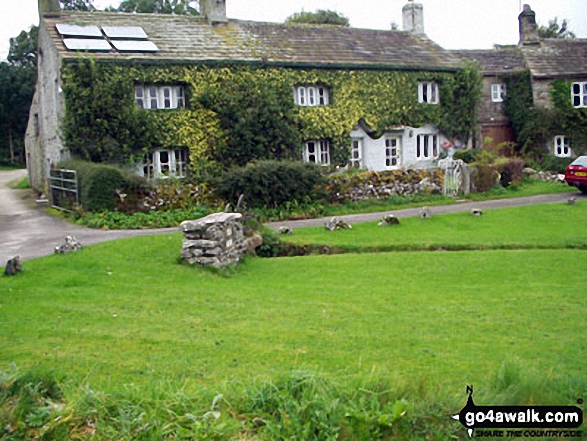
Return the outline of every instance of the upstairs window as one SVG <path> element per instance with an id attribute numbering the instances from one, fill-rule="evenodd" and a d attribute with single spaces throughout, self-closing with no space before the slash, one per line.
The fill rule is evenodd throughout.
<path id="1" fill-rule="evenodd" d="M 554 137 L 554 155 L 557 157 L 571 157 L 571 151 L 570 146 L 568 140 L 565 136 L 560 135 Z"/>
<path id="2" fill-rule="evenodd" d="M 327 87 L 323 86 L 297 86 L 295 89 L 295 96 L 296 104 L 300 106 L 325 106 L 329 104 L 329 91 Z"/>
<path id="3" fill-rule="evenodd" d="M 185 108 L 185 93 L 184 86 L 137 85 L 135 88 L 135 100 L 138 107 L 146 109 L 166 109 Z"/>
<path id="4" fill-rule="evenodd" d="M 439 102 L 439 90 L 437 82 L 420 82 L 418 85 L 418 103 L 436 104 L 440 103 Z"/>
<path id="5" fill-rule="evenodd" d="M 578 82 L 572 84 L 572 103 L 575 108 L 582 108 L 587 107 L 587 82 Z"/>
<path id="6" fill-rule="evenodd" d="M 421 134 L 417 135 L 416 144 L 416 160 L 424 160 L 437 159 L 439 155 L 438 136 L 430 134 Z"/>
<path id="7" fill-rule="evenodd" d="M 505 84 L 501 83 L 493 83 L 491 86 L 491 91 L 492 101 L 495 102 L 503 102 L 504 100 L 505 95 L 506 91 Z"/>
<path id="8" fill-rule="evenodd" d="M 304 146 L 304 162 L 311 163 L 316 163 L 325 166 L 330 165 L 330 143 L 326 140 L 312 140 L 306 142 Z"/>
<path id="9" fill-rule="evenodd" d="M 158 150 L 150 154 L 145 155 L 143 166 L 143 177 L 150 179 L 185 178 L 187 171 L 187 167 L 188 153 L 187 149 L 168 149 L 164 150 Z"/>

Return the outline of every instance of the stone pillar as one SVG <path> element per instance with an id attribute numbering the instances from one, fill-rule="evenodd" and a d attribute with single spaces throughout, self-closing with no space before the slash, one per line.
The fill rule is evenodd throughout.
<path id="1" fill-rule="evenodd" d="M 180 225 L 180 229 L 184 236 L 182 247 L 181 257 L 191 264 L 198 264 L 204 266 L 212 266 L 218 268 L 223 268 L 232 264 L 236 264 L 247 250 L 247 244 L 243 232 L 240 213 L 222 213 L 213 214 L 197 220 L 184 221 Z"/>

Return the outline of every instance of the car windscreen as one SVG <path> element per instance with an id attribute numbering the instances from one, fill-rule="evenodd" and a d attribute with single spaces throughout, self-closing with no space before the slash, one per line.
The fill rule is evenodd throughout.
<path id="1" fill-rule="evenodd" d="M 587 167 L 587 156 L 580 156 L 571 163 L 572 164 L 570 165 Z"/>

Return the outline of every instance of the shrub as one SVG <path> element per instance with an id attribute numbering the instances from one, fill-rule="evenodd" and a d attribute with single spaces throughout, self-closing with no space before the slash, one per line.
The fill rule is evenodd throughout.
<path id="1" fill-rule="evenodd" d="M 246 204 L 251 208 L 261 208 L 265 207 L 274 208 L 293 201 L 304 202 L 321 199 L 325 196 L 324 190 L 326 181 L 319 166 L 312 164 L 304 164 L 299 162 L 262 161 L 242 167 L 233 169 L 223 175 L 217 182 L 217 191 L 224 200 L 235 204 L 240 195 L 244 193 Z"/>
<path id="2" fill-rule="evenodd" d="M 524 159 L 516 158 L 500 158 L 500 160 L 496 162 L 497 170 L 501 175 L 500 179 L 500 183 L 503 187 L 507 187 L 511 184 L 521 184 L 523 179 L 523 172 L 525 165 Z"/>
<path id="3" fill-rule="evenodd" d="M 214 199 L 210 191 L 207 184 L 196 184 L 170 179 L 158 182 L 156 186 L 143 198 L 142 205 L 147 209 L 153 211 L 186 210 L 190 210 L 197 206 L 206 204 L 211 205 L 220 205 L 220 201 Z"/>
<path id="4" fill-rule="evenodd" d="M 567 166 L 572 162 L 573 158 L 563 158 L 557 157 L 551 154 L 548 154 L 543 156 L 541 163 L 541 167 L 543 170 L 561 174 L 564 174 Z"/>
<path id="5" fill-rule="evenodd" d="M 85 161 L 74 160 L 61 163 L 59 167 L 76 170 L 78 178 L 78 185 L 79 199 L 82 206 L 86 211 L 94 211 L 113 210 L 117 208 L 125 197 L 121 197 L 118 193 L 127 194 L 131 190 L 138 191 L 140 185 L 137 180 L 126 176 L 121 170 L 113 166 L 101 164 L 97 164 Z"/>
<path id="6" fill-rule="evenodd" d="M 471 164 L 473 168 L 472 179 L 475 191 L 480 192 L 489 191 L 496 183 L 497 172 L 495 164 L 496 155 L 494 153 L 487 150 L 481 150 L 476 156 L 476 161 Z"/>
<path id="7" fill-rule="evenodd" d="M 457 151 L 456 151 L 453 157 L 456 160 L 463 160 L 465 163 L 470 164 L 474 162 L 476 156 L 479 151 L 480 150 L 459 150 Z"/>

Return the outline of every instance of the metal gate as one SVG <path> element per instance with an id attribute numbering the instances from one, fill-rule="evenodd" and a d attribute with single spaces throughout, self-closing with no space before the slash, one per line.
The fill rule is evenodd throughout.
<path id="1" fill-rule="evenodd" d="M 75 206 L 79 204 L 79 197 L 77 175 L 76 170 L 58 169 L 52 169 L 50 172 L 49 182 L 51 207 L 65 211 L 72 211 Z"/>
<path id="2" fill-rule="evenodd" d="M 455 160 L 450 157 L 443 160 L 439 161 L 439 166 L 444 169 L 444 194 L 451 196 L 457 196 L 459 193 L 464 194 L 469 194 L 470 190 L 470 167 L 463 160 Z"/>

